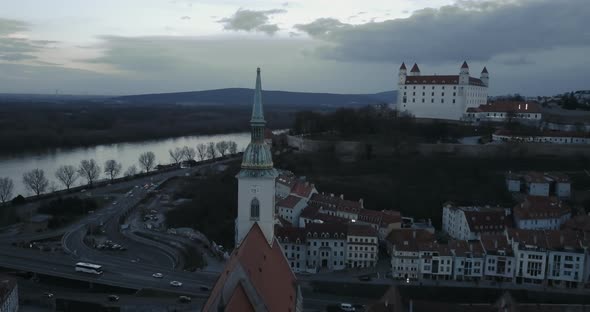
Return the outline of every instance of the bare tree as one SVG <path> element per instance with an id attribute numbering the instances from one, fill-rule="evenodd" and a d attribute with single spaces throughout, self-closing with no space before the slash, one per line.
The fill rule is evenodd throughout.
<path id="1" fill-rule="evenodd" d="M 207 144 L 207 157 L 208 159 L 212 159 L 216 158 L 216 153 L 215 144 L 214 142 L 210 142 L 208 143 Z"/>
<path id="2" fill-rule="evenodd" d="M 184 149 L 179 147 L 174 148 L 176 149 L 170 149 L 169 152 L 171 160 L 176 164 L 180 163 L 181 162 L 183 157 L 184 157 Z"/>
<path id="3" fill-rule="evenodd" d="M 155 155 L 153 152 L 149 151 L 140 155 L 139 160 L 140 166 L 147 172 L 149 172 L 154 167 L 155 163 Z"/>
<path id="4" fill-rule="evenodd" d="M 236 154 L 237 152 L 237 143 L 234 141 L 229 141 L 228 144 L 228 149 L 230 154 Z"/>
<path id="5" fill-rule="evenodd" d="M 182 150 L 183 152 L 183 154 L 184 160 L 188 161 L 190 160 L 194 160 L 196 153 L 195 149 L 187 146 L 184 146 Z"/>
<path id="6" fill-rule="evenodd" d="M 78 177 L 75 166 L 69 165 L 65 165 L 58 168 L 55 174 L 56 178 L 69 190 L 72 185 L 74 184 Z"/>
<path id="7" fill-rule="evenodd" d="M 217 150 L 221 157 L 224 157 L 228 150 L 229 146 L 229 145 L 227 141 L 218 141 L 215 146 Z"/>
<path id="8" fill-rule="evenodd" d="M 38 196 L 46 190 L 49 183 L 44 174 L 44 171 L 40 169 L 34 169 L 30 171 L 23 174 L 23 182 L 26 188 L 34 193 Z"/>
<path id="9" fill-rule="evenodd" d="M 79 175 L 83 177 L 87 180 L 87 185 L 92 185 L 95 180 L 99 178 L 101 169 L 94 159 L 89 159 L 91 160 L 82 160 L 79 166 L 78 171 Z"/>
<path id="10" fill-rule="evenodd" d="M 14 188 L 13 180 L 7 177 L 2 177 L 4 178 L 0 178 L 0 200 L 3 204 L 7 202 L 12 197 L 12 193 Z"/>
<path id="11" fill-rule="evenodd" d="M 137 167 L 134 165 L 132 165 L 125 171 L 124 176 L 129 177 L 129 176 L 133 176 L 137 174 Z"/>
<path id="12" fill-rule="evenodd" d="M 197 146 L 197 151 L 199 158 L 201 161 L 206 159 L 207 155 L 207 145 L 203 143 L 199 143 Z"/>
<path id="13" fill-rule="evenodd" d="M 110 159 L 112 160 L 107 160 L 105 163 L 104 173 L 108 176 L 109 176 L 110 180 L 113 181 L 115 177 L 119 175 L 121 172 L 122 168 L 122 164 L 116 161 L 117 160 Z"/>

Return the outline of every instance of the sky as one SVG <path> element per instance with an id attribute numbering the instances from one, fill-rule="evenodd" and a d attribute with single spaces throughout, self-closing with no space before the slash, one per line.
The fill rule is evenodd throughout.
<path id="1" fill-rule="evenodd" d="M 590 29 L 587 25 L 590 17 L 589 0 L 243 0 L 111 0 L 91 1 L 69 0 L 0 0 L 0 93 L 51 93 L 112 95 L 190 91 L 236 87 L 253 87 L 256 67 L 262 67 L 263 89 L 310 92 L 353 93 L 372 93 L 397 89 L 398 68 L 402 62 L 409 64 L 418 63 L 423 74 L 458 74 L 460 65 L 466 59 L 472 76 L 478 77 L 484 65 L 490 73 L 490 95 L 518 93 L 526 95 L 547 95 L 582 89 L 590 89 Z"/>

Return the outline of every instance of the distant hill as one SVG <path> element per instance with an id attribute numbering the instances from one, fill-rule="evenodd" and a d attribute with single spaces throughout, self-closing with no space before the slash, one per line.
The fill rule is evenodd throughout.
<path id="1" fill-rule="evenodd" d="M 298 108 L 321 108 L 354 107 L 384 103 L 395 103 L 397 91 L 390 91 L 373 94 L 342 94 L 320 93 L 289 92 L 283 91 L 263 91 L 263 99 L 264 105 L 268 107 L 283 108 L 289 107 Z M 176 104 L 209 106 L 213 105 L 234 106 L 251 106 L 253 95 L 253 90 L 245 88 L 230 88 L 222 89 L 201 91 L 170 93 L 150 94 L 123 96 L 111 98 L 110 101 L 137 104 Z"/>

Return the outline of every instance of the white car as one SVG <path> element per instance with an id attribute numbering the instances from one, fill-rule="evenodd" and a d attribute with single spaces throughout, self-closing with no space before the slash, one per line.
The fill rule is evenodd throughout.
<path id="1" fill-rule="evenodd" d="M 182 283 L 178 281 L 171 281 L 170 284 L 171 286 L 176 287 L 181 287 L 182 285 Z"/>
<path id="2" fill-rule="evenodd" d="M 341 303 L 340 306 L 340 310 L 350 312 L 354 312 L 356 310 L 351 304 L 347 303 Z"/>
<path id="3" fill-rule="evenodd" d="M 157 278 L 162 278 L 163 276 L 163 274 L 161 273 L 156 273 L 152 274 L 152 277 Z"/>

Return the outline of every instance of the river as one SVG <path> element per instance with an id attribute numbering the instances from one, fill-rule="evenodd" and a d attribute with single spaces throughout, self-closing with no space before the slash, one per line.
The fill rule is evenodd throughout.
<path id="1" fill-rule="evenodd" d="M 168 150 L 178 147 L 188 146 L 194 148 L 200 143 L 217 142 L 224 140 L 237 142 L 238 151 L 244 150 L 250 140 L 250 132 L 225 134 L 189 136 L 157 140 L 128 143 L 120 143 L 100 145 L 92 147 L 50 149 L 44 152 L 26 153 L 21 153 L 10 155 L 0 155 L 0 177 L 10 177 L 14 183 L 13 197 L 19 194 L 26 196 L 34 194 L 25 188 L 22 179 L 24 173 L 36 168 L 44 170 L 46 178 L 60 189 L 64 188 L 55 176 L 56 169 L 63 165 L 72 165 L 77 167 L 83 159 L 94 159 L 104 170 L 104 162 L 113 158 L 122 164 L 121 176 L 131 165 L 135 165 L 139 170 L 138 158 L 141 153 L 152 151 L 156 157 L 156 164 L 167 164 L 172 162 Z M 78 178 L 75 185 L 85 184 L 85 179 Z M 105 178 L 105 174 L 101 172 L 101 178 Z"/>

